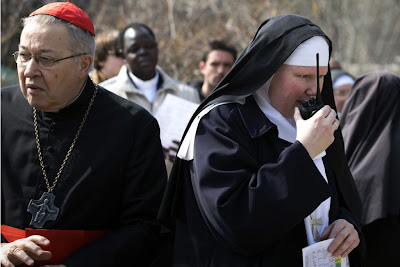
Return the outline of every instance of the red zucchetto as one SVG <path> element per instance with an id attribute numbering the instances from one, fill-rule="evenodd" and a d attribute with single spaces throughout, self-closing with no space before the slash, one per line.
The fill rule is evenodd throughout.
<path id="1" fill-rule="evenodd" d="M 55 2 L 47 4 L 33 12 L 28 16 L 33 16 L 41 14 L 50 15 L 62 19 L 71 23 L 81 28 L 86 30 L 95 35 L 94 27 L 92 22 L 88 15 L 81 9 L 68 1 L 69 2 Z"/>

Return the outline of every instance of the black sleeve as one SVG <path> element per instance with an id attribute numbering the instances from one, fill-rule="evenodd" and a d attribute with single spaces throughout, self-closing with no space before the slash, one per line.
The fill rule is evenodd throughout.
<path id="1" fill-rule="evenodd" d="M 140 129 L 140 134 L 136 136 L 135 144 L 131 151 L 131 156 L 128 162 L 124 177 L 125 181 L 125 187 L 122 199 L 123 199 L 119 221 L 119 226 L 112 231 L 106 234 L 97 240 L 81 248 L 66 259 L 63 263 L 68 267 L 75 266 L 147 266 L 156 258 L 160 248 L 160 225 L 156 222 L 156 218 L 166 182 L 166 172 L 159 134 L 159 128 L 155 119 L 151 119 L 149 123 Z"/>
<path id="2" fill-rule="evenodd" d="M 257 253 L 275 243 L 309 215 L 322 201 L 329 197 L 329 187 L 321 175 L 301 143 L 296 142 L 280 152 L 279 156 L 276 160 L 260 164 L 254 151 L 252 141 L 237 115 L 227 117 L 214 109 L 212 115 L 203 117 L 198 128 L 195 141 L 192 181 L 195 196 L 201 212 L 209 228 L 218 239 L 237 252 L 242 254 Z M 266 147 L 261 153 L 276 154 L 276 151 L 268 151 Z M 268 138 L 264 136 L 259 138 Z"/>

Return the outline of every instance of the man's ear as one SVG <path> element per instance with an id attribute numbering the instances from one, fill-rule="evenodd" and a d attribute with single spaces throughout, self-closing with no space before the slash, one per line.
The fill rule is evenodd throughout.
<path id="1" fill-rule="evenodd" d="M 84 55 L 82 55 L 81 58 L 80 65 L 79 76 L 82 78 L 86 77 L 90 71 L 91 68 L 93 64 L 94 59 L 92 55 L 88 54 Z"/>
<path id="2" fill-rule="evenodd" d="M 205 62 L 203 61 L 202 60 L 199 64 L 199 68 L 201 73 L 203 74 L 203 71 L 205 67 Z"/>

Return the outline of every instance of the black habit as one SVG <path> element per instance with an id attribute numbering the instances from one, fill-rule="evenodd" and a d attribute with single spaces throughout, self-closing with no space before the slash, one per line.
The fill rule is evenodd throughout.
<path id="1" fill-rule="evenodd" d="M 88 230 L 111 230 L 103 236 L 73 253 L 62 263 L 69 266 L 148 266 L 156 256 L 159 244 L 159 225 L 156 218 L 166 182 L 166 173 L 159 135 L 159 128 L 157 122 L 145 109 L 98 86 L 98 92 L 91 110 L 80 135 L 54 191 L 55 205 L 60 210 L 56 221 L 47 221 L 44 225 L 43 229 Z M 30 199 L 38 200 L 47 189 L 39 163 L 35 139 L 32 108 L 22 94 L 18 85 L 1 89 L 1 128 L 1 216 L 2 224 L 21 229 L 30 228 L 31 214 L 26 211 Z M 42 153 L 46 171 L 51 185 L 71 144 L 93 94 L 95 86 L 88 77 L 87 83 L 80 96 L 71 104 L 55 113 L 37 111 L 39 134 Z"/>
<path id="2" fill-rule="evenodd" d="M 301 249 L 308 245 L 303 220 L 327 198 L 332 197 L 330 213 L 330 222 L 343 217 L 360 230 L 357 218 L 360 214 L 360 202 L 344 155 L 343 142 L 340 130 L 335 132 L 335 142 L 328 148 L 324 162 L 329 182 L 329 186 L 324 180 L 303 146 L 298 141 L 292 144 L 278 138 L 277 127 L 269 121 L 259 108 L 251 95 L 266 83 L 297 47 L 301 43 L 314 36 L 323 36 L 328 40 L 331 52 L 331 43 L 323 31 L 307 19 L 296 15 L 284 15 L 267 20 L 261 25 L 253 39 L 240 55 L 231 70 L 194 114 L 189 125 L 202 109 L 210 104 L 222 102 L 231 102 L 246 98 L 245 104 L 232 103 L 216 107 L 201 119 L 197 129 L 194 147 L 194 159 L 190 161 L 176 158 L 166 189 L 158 218 L 175 229 L 174 266 L 302 266 Z M 324 102 L 335 109 L 330 71 L 325 77 L 322 98 Z M 356 248 L 350 255 L 352 266 L 360 266 L 359 252 Z"/>
<path id="3" fill-rule="evenodd" d="M 347 159 L 363 204 L 362 222 L 367 246 L 367 260 L 368 266 L 379 266 L 392 267 L 399 266 L 398 254 L 400 250 L 400 167 L 399 161 L 400 157 L 400 77 L 389 71 L 375 71 L 363 75 L 357 79 L 345 104 L 341 120 Z"/>

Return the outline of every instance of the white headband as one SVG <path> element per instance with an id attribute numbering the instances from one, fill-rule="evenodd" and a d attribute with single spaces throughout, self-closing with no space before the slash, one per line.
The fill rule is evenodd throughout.
<path id="1" fill-rule="evenodd" d="M 319 53 L 319 66 L 328 66 L 329 56 L 329 47 L 327 42 L 324 37 L 319 36 L 315 36 L 300 44 L 292 53 L 289 57 L 283 64 L 298 66 L 316 66 L 316 54 Z"/>
<path id="2" fill-rule="evenodd" d="M 334 89 L 341 86 L 346 85 L 353 85 L 355 82 L 353 78 L 351 76 L 347 75 L 343 75 L 336 79 L 336 80 L 333 85 L 333 89 Z"/>

